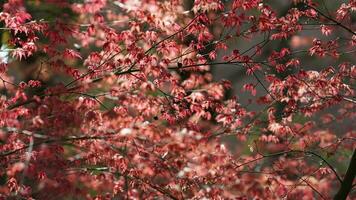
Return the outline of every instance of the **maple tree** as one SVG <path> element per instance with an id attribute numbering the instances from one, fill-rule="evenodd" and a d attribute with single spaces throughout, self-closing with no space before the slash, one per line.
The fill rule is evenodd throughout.
<path id="1" fill-rule="evenodd" d="M 148 0 L 89 0 L 81 2 L 52 0 L 42 1 L 7 0 L 3 3 L 0 15 L 2 43 L 0 59 L 0 199 L 306 199 L 354 199 L 356 163 L 355 105 L 355 89 L 356 69 L 355 62 L 356 33 L 352 27 L 356 8 L 356 0 L 342 1 L 330 0 L 336 6 L 327 9 L 322 1 L 306 0 L 287 1 L 288 9 L 282 12 L 274 7 L 278 2 L 255 0 L 197 0 L 187 9 L 187 1 L 173 0 L 166 1 Z M 252 78 L 238 90 L 242 93 L 230 95 L 233 86 L 229 80 L 215 80 L 211 68 L 218 72 L 228 65 L 244 69 L 244 76 Z M 233 42 L 239 39 L 249 40 L 248 47 L 241 49 Z M 255 98 L 246 105 L 239 100 L 248 92 Z M 306 60 L 314 60 L 315 67 L 306 65 Z M 251 104 L 258 104 L 262 109 L 252 109 Z M 48 14 L 46 9 L 53 10 L 53 14 Z M 41 7 L 46 14 L 40 14 Z"/>

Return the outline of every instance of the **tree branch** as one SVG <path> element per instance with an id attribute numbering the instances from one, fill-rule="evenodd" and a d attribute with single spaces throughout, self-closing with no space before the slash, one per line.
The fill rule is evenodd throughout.
<path id="1" fill-rule="evenodd" d="M 248 161 L 239 165 L 236 165 L 235 167 L 236 169 L 240 167 L 251 163 L 256 162 L 263 159 L 271 157 L 277 157 L 283 155 L 299 153 L 306 155 L 311 155 L 318 158 L 326 164 L 333 172 L 336 177 L 339 181 L 341 183 L 343 182 L 333 166 L 326 160 L 320 155 L 312 151 L 302 150 L 287 150 L 289 151 L 284 151 L 270 154 L 264 155 L 253 160 Z M 355 162 L 354 164 L 355 166 L 353 167 L 356 167 L 356 158 L 354 158 Z M 353 173 L 356 173 L 356 170 L 354 170 L 355 172 Z M 352 186 L 352 182 L 351 180 L 351 184 Z M 356 157 L 355 154 L 354 157 Z"/>
<path id="2" fill-rule="evenodd" d="M 326 15 L 322 12 L 316 8 L 310 5 L 308 5 L 306 6 L 312 9 L 325 18 L 335 23 L 336 25 L 341 27 L 347 31 L 354 35 L 356 35 L 356 32 L 355 32 L 350 28 L 346 26 L 334 19 Z"/>

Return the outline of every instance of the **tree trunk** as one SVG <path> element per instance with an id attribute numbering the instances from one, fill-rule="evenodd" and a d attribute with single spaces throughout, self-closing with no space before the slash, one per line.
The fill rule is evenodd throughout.
<path id="1" fill-rule="evenodd" d="M 345 200 L 350 192 L 352 188 L 354 177 L 355 179 L 356 171 L 356 148 L 353 152 L 353 154 L 348 168 L 339 190 L 336 195 L 335 194 L 334 200 Z"/>

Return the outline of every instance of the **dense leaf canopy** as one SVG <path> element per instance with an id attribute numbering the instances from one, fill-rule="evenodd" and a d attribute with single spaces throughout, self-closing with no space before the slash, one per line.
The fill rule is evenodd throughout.
<path id="1" fill-rule="evenodd" d="M 230 0 L 82 0 L 7 0 L 2 2 L 0 16 L 0 34 L 1 38 L 0 63 L 0 199 L 304 199 L 356 199 L 354 176 L 356 172 L 355 90 L 356 86 L 356 36 L 355 25 L 356 1 L 318 0 Z M 228 80 L 216 78 L 223 73 L 229 73 Z M 236 80 L 243 80 L 243 84 L 235 84 Z M 240 73 L 231 73 L 231 67 Z"/>

